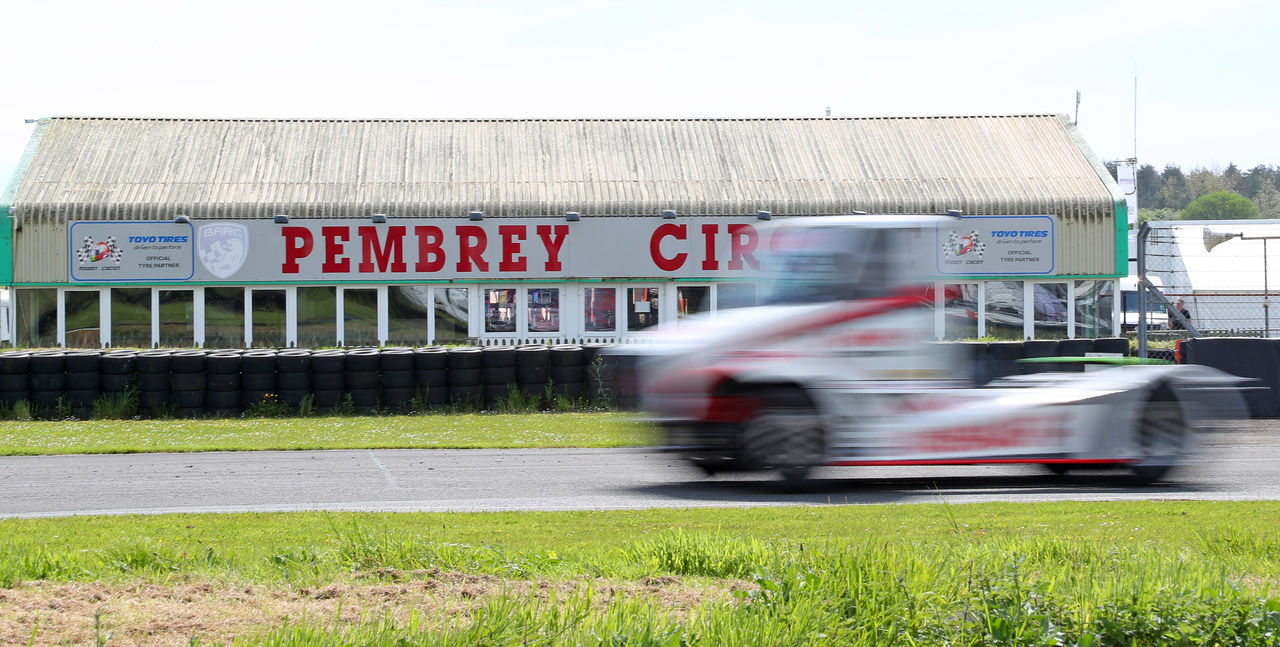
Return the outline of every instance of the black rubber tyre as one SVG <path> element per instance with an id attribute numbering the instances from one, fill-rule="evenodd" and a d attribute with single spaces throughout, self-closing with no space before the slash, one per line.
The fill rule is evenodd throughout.
<path id="1" fill-rule="evenodd" d="M 84 409 L 90 409 L 100 395 L 99 389 L 79 389 L 77 390 L 68 390 L 67 397 L 69 403 L 73 408 Z"/>
<path id="2" fill-rule="evenodd" d="M 1138 484 L 1154 483 L 1166 475 L 1177 463 L 1189 440 L 1190 430 L 1182 406 L 1172 388 L 1165 383 L 1156 387 L 1144 403 L 1133 440 L 1140 460 L 1131 466 L 1134 482 Z"/>
<path id="3" fill-rule="evenodd" d="M 477 347 L 459 347 L 449 349 L 448 356 L 448 368 L 452 370 L 457 369 L 479 369 L 482 365 L 482 349 Z"/>
<path id="4" fill-rule="evenodd" d="M 550 348 L 544 345 L 525 345 L 517 347 L 516 352 L 516 363 L 517 367 L 545 367 L 549 365 L 550 357 Z"/>
<path id="5" fill-rule="evenodd" d="M 557 366 L 553 365 L 549 367 L 549 376 L 552 381 L 558 383 L 579 383 L 583 382 L 585 377 L 582 365 L 577 365 Z"/>
<path id="6" fill-rule="evenodd" d="M 578 345 L 565 344 L 551 347 L 550 352 L 549 365 L 553 367 L 576 367 L 581 368 L 584 362 L 583 348 Z"/>
<path id="7" fill-rule="evenodd" d="M 448 354 L 448 350 L 442 347 L 425 347 L 416 349 L 414 353 L 415 369 L 420 370 L 435 370 L 447 368 Z"/>
<path id="8" fill-rule="evenodd" d="M 100 382 L 99 386 L 100 390 L 106 393 L 120 393 L 124 391 L 136 382 L 135 376 L 131 374 L 126 375 L 106 374 L 100 375 Z"/>
<path id="9" fill-rule="evenodd" d="M 44 409 L 48 409 L 56 406 L 60 398 L 64 397 L 64 391 L 58 390 L 54 391 L 38 390 L 30 390 L 30 402 L 36 406 Z"/>
<path id="10" fill-rule="evenodd" d="M 64 363 L 65 369 L 68 373 L 98 373 L 101 359 L 101 354 L 96 351 L 76 351 L 67 353 Z"/>
<path id="11" fill-rule="evenodd" d="M 279 393 L 280 400 L 285 403 L 296 409 L 307 396 L 311 394 L 310 389 L 281 389 Z"/>
<path id="12" fill-rule="evenodd" d="M 819 416 L 804 392 L 794 388 L 777 388 L 758 395 L 762 402 L 760 409 L 743 427 L 741 441 L 743 465 L 749 469 L 776 469 L 789 484 L 798 485 L 806 480 L 811 469 L 824 463 L 826 459 L 825 437 Z"/>
<path id="13" fill-rule="evenodd" d="M 202 390 L 174 390 L 171 395 L 173 400 L 179 408 L 204 408 L 206 399 L 206 392 Z"/>
<path id="14" fill-rule="evenodd" d="M 140 373 L 136 376 L 139 389 L 143 391 L 169 392 L 172 376 L 168 373 Z"/>
<path id="15" fill-rule="evenodd" d="M 545 385 L 549 378 L 549 367 L 545 366 L 517 366 L 517 381 L 522 384 L 538 384 Z"/>
<path id="16" fill-rule="evenodd" d="M 241 375 L 241 388 L 246 391 L 275 391 L 277 388 L 276 376 L 274 372 L 262 373 L 256 373 L 246 372 Z"/>
<path id="17" fill-rule="evenodd" d="M 104 375 L 133 375 L 136 371 L 136 353 L 116 351 L 105 354 L 102 358 L 99 365 L 99 372 Z"/>
<path id="18" fill-rule="evenodd" d="M 483 403 L 482 394 L 482 390 L 480 386 L 476 385 L 474 386 L 453 386 L 449 387 L 449 402 L 454 405 L 466 407 L 480 407 Z"/>
<path id="19" fill-rule="evenodd" d="M 311 375 L 312 388 L 316 390 L 341 390 L 345 388 L 346 377 L 344 373 L 340 372 L 327 373 L 317 373 L 313 372 Z"/>
<path id="20" fill-rule="evenodd" d="M 33 373 L 29 374 L 29 384 L 32 391 L 42 391 L 61 392 L 66 389 L 67 377 L 65 373 Z"/>
<path id="21" fill-rule="evenodd" d="M 158 351 L 145 351 L 137 354 L 136 359 L 136 365 L 138 373 L 149 373 L 153 374 L 168 373 L 170 370 L 172 355 L 171 351 Z"/>
<path id="22" fill-rule="evenodd" d="M 278 352 L 276 358 L 276 371 L 281 374 L 288 373 L 306 373 L 310 372 L 312 364 L 312 356 L 310 351 L 303 349 L 289 349 Z"/>
<path id="23" fill-rule="evenodd" d="M 513 347 L 485 347 L 482 352 L 482 366 L 487 369 L 502 367 L 515 367 L 516 349 Z"/>
<path id="24" fill-rule="evenodd" d="M 196 419 L 205 417 L 207 413 L 206 409 L 202 406 L 198 407 L 179 407 L 178 412 L 178 417 L 184 419 Z"/>
<path id="25" fill-rule="evenodd" d="M 30 401 L 31 398 L 29 390 L 16 390 L 12 391 L 4 390 L 0 392 L 0 402 L 10 406 L 20 401 L 25 400 Z"/>
<path id="26" fill-rule="evenodd" d="M 208 374 L 206 377 L 206 390 L 213 392 L 231 392 L 238 393 L 241 389 L 241 374 Z"/>
<path id="27" fill-rule="evenodd" d="M 345 397 L 345 390 L 337 389 L 314 390 L 315 402 L 316 407 L 326 412 L 331 410 L 339 404 Z"/>
<path id="28" fill-rule="evenodd" d="M 181 351 L 173 354 L 170 363 L 170 368 L 173 373 L 203 373 L 205 370 L 206 360 L 208 352 L 200 350 L 192 350 L 190 351 Z"/>
<path id="29" fill-rule="evenodd" d="M 359 348 L 347 351 L 346 356 L 346 370 L 350 372 L 374 372 L 378 371 L 379 365 L 379 357 L 377 349 Z"/>
<path id="30" fill-rule="evenodd" d="M 311 367 L 313 374 L 326 373 L 336 373 L 340 374 L 345 370 L 346 364 L 346 355 L 341 351 L 335 351 L 330 350 L 318 352 L 312 355 Z"/>
<path id="31" fill-rule="evenodd" d="M 29 389 L 29 379 L 27 373 L 21 374 L 0 374 L 0 391 L 25 391 Z"/>
<path id="32" fill-rule="evenodd" d="M 240 369 L 243 374 L 274 374 L 275 370 L 277 355 L 275 351 L 263 350 L 256 350 L 243 354 L 241 357 Z"/>
<path id="33" fill-rule="evenodd" d="M 0 375 L 25 375 L 29 372 L 30 358 L 30 353 L 9 351 L 9 352 L 0 353 Z"/>
<path id="34" fill-rule="evenodd" d="M 415 385 L 420 387 L 424 386 L 439 387 L 447 386 L 448 382 L 448 374 L 446 369 L 442 368 L 436 369 L 419 369 L 415 370 L 414 375 Z"/>
<path id="35" fill-rule="evenodd" d="M 415 359 L 413 350 L 408 348 L 387 348 L 382 350 L 379 356 L 379 367 L 383 372 L 390 371 L 411 371 L 415 366 Z"/>
<path id="36" fill-rule="evenodd" d="M 225 375 L 239 375 L 241 371 L 242 356 L 238 353 L 231 353 L 221 351 L 211 354 L 206 357 L 206 372 L 212 375 L 216 374 Z"/>
<path id="37" fill-rule="evenodd" d="M 503 385 L 517 381 L 516 368 L 512 364 L 511 366 L 491 367 L 485 367 L 482 371 L 482 383 L 486 385 Z"/>
<path id="38" fill-rule="evenodd" d="M 420 398 L 422 398 L 428 406 L 435 407 L 441 406 L 447 404 L 449 400 L 449 390 L 447 386 L 431 387 L 433 386 L 422 386 L 417 389 Z"/>
<path id="39" fill-rule="evenodd" d="M 96 371 L 90 372 L 68 372 L 66 375 L 66 387 L 68 391 L 75 390 L 95 389 L 100 389 L 100 374 Z"/>
<path id="40" fill-rule="evenodd" d="M 277 386 L 281 391 L 296 390 L 308 390 L 312 388 L 312 375 L 308 372 L 281 372 L 276 375 Z"/>
<path id="41" fill-rule="evenodd" d="M 380 381 L 381 387 L 385 389 L 390 388 L 407 388 L 411 389 L 415 386 L 414 373 L 413 369 L 384 369 L 381 374 Z"/>
<path id="42" fill-rule="evenodd" d="M 400 405 L 409 403 L 415 398 L 417 394 L 415 389 L 411 387 L 384 387 L 381 391 L 381 400 L 384 407 L 399 407 Z"/>
<path id="43" fill-rule="evenodd" d="M 468 388 L 478 386 L 481 382 L 482 369 L 478 367 L 473 368 L 451 368 L 448 372 L 448 379 L 450 387 L 466 387 Z"/>
<path id="44" fill-rule="evenodd" d="M 353 389 L 349 390 L 354 404 L 357 408 L 372 408 L 378 405 L 381 393 L 380 389 L 373 388 L 367 389 Z"/>
<path id="45" fill-rule="evenodd" d="M 189 392 L 196 391 L 203 392 L 207 387 L 207 375 L 202 372 L 198 373 L 174 373 L 171 377 L 171 390 Z M 201 406 L 203 405 L 180 405 L 181 406 Z"/>
<path id="46" fill-rule="evenodd" d="M 553 383 L 553 390 L 557 395 L 565 397 L 571 401 L 576 402 L 583 397 L 585 393 L 583 383 L 579 382 L 571 382 L 569 383 Z"/>
<path id="47" fill-rule="evenodd" d="M 145 408 L 154 409 L 166 405 L 169 401 L 171 396 L 171 392 L 167 390 L 163 391 L 155 391 L 141 390 L 139 393 L 139 404 Z"/>
<path id="48" fill-rule="evenodd" d="M 348 390 L 359 389 L 363 390 L 368 389 L 377 389 L 379 386 L 379 374 L 376 369 L 371 371 L 359 371 L 349 368 L 345 375 L 345 386 Z"/>
<path id="49" fill-rule="evenodd" d="M 29 360 L 29 371 L 33 374 L 48 374 L 61 373 L 65 371 L 65 353 L 58 351 L 44 351 L 32 355 Z"/>

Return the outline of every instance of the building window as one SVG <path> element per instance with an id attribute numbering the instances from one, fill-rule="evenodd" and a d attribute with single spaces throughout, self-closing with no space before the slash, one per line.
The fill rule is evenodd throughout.
<path id="1" fill-rule="evenodd" d="M 554 333 L 560 331 L 559 301 L 559 288 L 531 288 L 527 290 L 528 304 L 528 332 L 539 333 Z"/>
<path id="2" fill-rule="evenodd" d="M 1067 295 L 1067 283 L 1034 283 L 1033 291 L 1034 339 L 1061 339 L 1067 337 L 1067 310 L 1068 306 Z"/>
<path id="3" fill-rule="evenodd" d="M 296 312 L 297 342 L 299 346 L 312 347 L 334 346 L 337 342 L 337 288 L 333 286 L 297 287 Z"/>
<path id="4" fill-rule="evenodd" d="M 57 293 L 55 289 L 16 289 L 16 308 L 17 322 L 16 339 L 19 346 L 35 348 L 56 346 L 57 340 L 57 308 L 56 303 Z"/>
<path id="5" fill-rule="evenodd" d="M 985 336 L 1003 340 L 1024 340 L 1024 293 L 1022 281 L 988 281 L 985 286 Z"/>
<path id="6" fill-rule="evenodd" d="M 100 331 L 100 295 L 98 291 L 69 290 L 64 292 L 65 346 L 75 348 L 96 348 L 101 346 Z"/>
<path id="7" fill-rule="evenodd" d="M 465 342 L 469 335 L 468 324 L 469 319 L 468 288 L 434 288 L 434 339 L 436 343 L 460 343 Z"/>
<path id="8" fill-rule="evenodd" d="M 950 340 L 961 339 L 974 339 L 979 337 L 978 330 L 978 283 L 967 283 L 965 284 L 945 284 L 943 298 L 944 307 L 943 320 L 943 337 Z"/>
<path id="9" fill-rule="evenodd" d="M 240 287 L 208 287 L 204 289 L 205 346 L 211 348 L 229 348 L 244 347 L 245 311 L 245 300 L 244 289 Z"/>
<path id="10" fill-rule="evenodd" d="M 677 286 L 677 316 L 678 320 L 710 310 L 710 286 Z"/>
<path id="11" fill-rule="evenodd" d="M 628 331 L 639 331 L 655 326 L 659 323 L 659 287 L 654 287 L 627 288 L 628 297 L 627 301 Z"/>
<path id="12" fill-rule="evenodd" d="M 151 288 L 112 288 L 111 293 L 111 343 L 113 347 L 151 348 Z"/>
<path id="13" fill-rule="evenodd" d="M 426 286 L 392 286 L 388 287 L 388 345 L 420 346 L 429 343 L 430 288 Z"/>
<path id="14" fill-rule="evenodd" d="M 484 320 L 486 333 L 515 333 L 517 328 L 516 317 L 516 290 L 509 288 L 484 289 Z"/>
<path id="15" fill-rule="evenodd" d="M 1076 280 L 1074 284 L 1075 338 L 1096 338 L 1109 336 L 1115 334 L 1113 324 L 1114 290 L 1114 282 L 1109 280 Z"/>
<path id="16" fill-rule="evenodd" d="M 757 305 L 757 288 L 754 283 L 721 283 L 716 287 L 717 310 L 725 310 L 744 307 L 751 307 Z"/>
<path id="17" fill-rule="evenodd" d="M 357 346 L 379 346 L 378 323 L 377 289 L 343 289 L 343 344 L 348 347 Z"/>
<path id="18" fill-rule="evenodd" d="M 584 331 L 589 332 L 616 332 L 616 288 L 608 288 L 590 287 L 584 289 Z"/>
<path id="19" fill-rule="evenodd" d="M 284 348 L 286 331 L 285 320 L 286 308 L 285 289 L 252 289 L 251 294 L 252 303 L 251 310 L 251 338 L 253 347 L 264 348 Z"/>
<path id="20" fill-rule="evenodd" d="M 159 342 L 161 347 L 178 348 L 195 346 L 194 325 L 194 290 L 160 290 L 158 295 L 159 305 Z"/>

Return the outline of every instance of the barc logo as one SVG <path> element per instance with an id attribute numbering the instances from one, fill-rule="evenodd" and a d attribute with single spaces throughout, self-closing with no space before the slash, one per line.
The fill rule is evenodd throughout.
<path id="1" fill-rule="evenodd" d="M 199 228 L 197 236 L 197 247 L 201 262 L 206 269 L 217 278 L 225 279 L 233 275 L 243 266 L 249 252 L 249 237 L 247 228 L 243 225 L 226 222 L 205 224 Z"/>
<path id="2" fill-rule="evenodd" d="M 95 241 L 92 236 L 86 236 L 83 243 L 77 251 L 77 256 L 80 265 L 105 261 L 112 262 L 119 265 L 123 254 L 113 235 L 108 237 L 102 241 Z"/>

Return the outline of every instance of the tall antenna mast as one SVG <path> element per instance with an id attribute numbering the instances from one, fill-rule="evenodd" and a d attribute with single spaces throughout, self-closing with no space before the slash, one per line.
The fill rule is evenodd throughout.
<path id="1" fill-rule="evenodd" d="M 1136 172 L 1136 164 L 1138 147 L 1137 142 L 1137 116 L 1138 94 L 1138 78 L 1135 71 L 1134 82 L 1133 120 L 1134 153 L 1135 167 L 1135 174 Z"/>

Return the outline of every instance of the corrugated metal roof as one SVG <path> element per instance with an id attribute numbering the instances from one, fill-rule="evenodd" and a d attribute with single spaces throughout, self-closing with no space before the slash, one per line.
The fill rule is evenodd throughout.
<path id="1" fill-rule="evenodd" d="M 308 218 L 363 217 L 375 212 L 408 217 L 456 217 L 478 209 L 491 216 L 532 217 L 578 211 L 584 215 L 654 215 L 668 208 L 687 215 L 749 214 L 762 209 L 781 215 L 825 215 L 859 210 L 878 213 L 939 213 L 957 207 L 969 214 L 1053 214 L 1091 218 L 1109 218 L 1120 195 L 1064 116 L 1050 115 L 972 117 L 744 119 L 414 120 L 394 121 L 133 119 L 60 117 L 40 120 L 38 145 L 12 200 L 11 211 L 22 222 L 110 219 L 169 219 L 180 212 L 194 218 L 263 218 L 279 213 Z"/>

